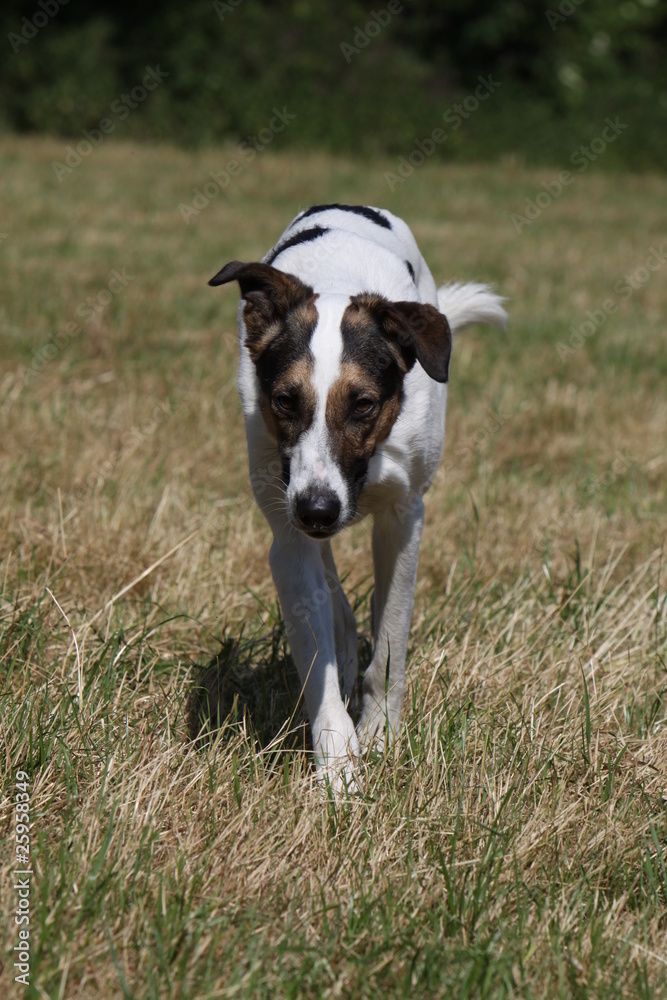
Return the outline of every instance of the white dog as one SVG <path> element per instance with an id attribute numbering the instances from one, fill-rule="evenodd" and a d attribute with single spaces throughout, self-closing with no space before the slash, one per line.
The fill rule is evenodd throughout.
<path id="1" fill-rule="evenodd" d="M 353 763 L 363 746 L 391 735 L 399 724 L 405 681 L 405 664 L 424 514 L 422 497 L 437 471 L 444 443 L 446 396 L 452 332 L 476 321 L 504 327 L 506 316 L 499 297 L 482 284 L 437 286 L 407 225 L 384 209 L 334 204 L 312 208 L 298 215 L 261 263 L 230 262 L 208 283 L 215 286 L 238 280 L 241 293 L 239 316 L 240 363 L 239 386 L 245 421 L 253 492 L 274 534 L 269 558 L 293 656 L 302 682 L 318 768 L 336 785 L 353 773 Z M 372 548 L 375 583 L 372 605 L 373 659 L 363 678 L 363 697 L 356 731 L 352 720 L 357 674 L 356 621 L 340 584 L 331 550 L 331 538 L 346 526 L 367 515 L 373 516 Z"/>

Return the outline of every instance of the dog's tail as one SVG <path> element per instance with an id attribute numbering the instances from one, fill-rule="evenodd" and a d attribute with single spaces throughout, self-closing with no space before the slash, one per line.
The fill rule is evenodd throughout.
<path id="1" fill-rule="evenodd" d="M 439 310 L 446 316 L 452 332 L 456 332 L 473 323 L 491 324 L 505 330 L 508 317 L 503 305 L 504 298 L 494 293 L 488 285 L 476 283 L 455 283 L 441 286 L 438 290 L 437 297 Z"/>

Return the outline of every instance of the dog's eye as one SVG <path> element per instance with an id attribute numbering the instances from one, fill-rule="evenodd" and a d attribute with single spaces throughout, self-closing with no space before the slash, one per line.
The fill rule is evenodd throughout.
<path id="1" fill-rule="evenodd" d="M 368 416 L 376 409 L 376 404 L 374 400 L 365 397 L 361 397 L 356 402 L 353 409 L 354 416 Z"/>
<path id="2" fill-rule="evenodd" d="M 293 414 L 297 407 L 297 400 L 292 396 L 284 392 L 273 397 L 273 400 L 278 410 L 286 414 Z"/>

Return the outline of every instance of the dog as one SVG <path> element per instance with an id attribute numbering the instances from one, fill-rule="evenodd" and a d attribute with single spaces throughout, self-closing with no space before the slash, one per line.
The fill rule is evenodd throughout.
<path id="1" fill-rule="evenodd" d="M 471 323 L 488 323 L 504 328 L 507 317 L 500 297 L 483 284 L 452 284 L 438 288 L 407 224 L 386 210 L 371 207 L 332 204 L 315 206 L 299 214 L 260 263 L 229 262 L 209 282 L 212 287 L 238 281 L 241 297 L 238 318 L 240 357 L 238 384 L 246 430 L 252 491 L 274 535 L 269 557 L 291 651 L 301 680 L 318 772 L 337 787 L 354 779 L 354 762 L 366 747 L 393 738 L 399 724 L 405 685 L 405 665 L 424 516 L 423 496 L 436 474 L 444 446 L 446 401 L 452 334 Z M 371 603 L 373 657 L 363 679 L 359 720 L 353 723 L 357 685 L 357 636 L 355 618 L 339 581 L 330 540 L 345 527 L 371 515 L 374 591 Z"/>

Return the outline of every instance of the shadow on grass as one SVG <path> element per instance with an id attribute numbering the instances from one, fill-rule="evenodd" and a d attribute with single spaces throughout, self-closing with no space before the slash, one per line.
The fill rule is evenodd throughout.
<path id="1" fill-rule="evenodd" d="M 243 731 L 263 749 L 278 744 L 282 751 L 311 748 L 299 677 L 288 649 L 283 627 L 279 624 L 267 635 L 247 640 L 223 636 L 220 649 L 208 664 L 198 669 L 188 698 L 187 717 L 189 734 L 198 749 L 208 745 L 221 730 L 233 736 Z"/>
<path id="2" fill-rule="evenodd" d="M 246 641 L 223 635 L 220 649 L 207 665 L 195 669 L 195 678 L 189 694 L 186 715 L 189 735 L 198 750 L 209 745 L 221 730 L 231 737 L 243 732 L 262 749 L 274 747 L 282 752 L 297 750 L 312 750 L 311 737 L 301 693 L 301 683 L 287 644 L 282 622 L 266 635 Z M 371 658 L 372 647 L 369 638 L 359 635 L 359 682 Z"/>

